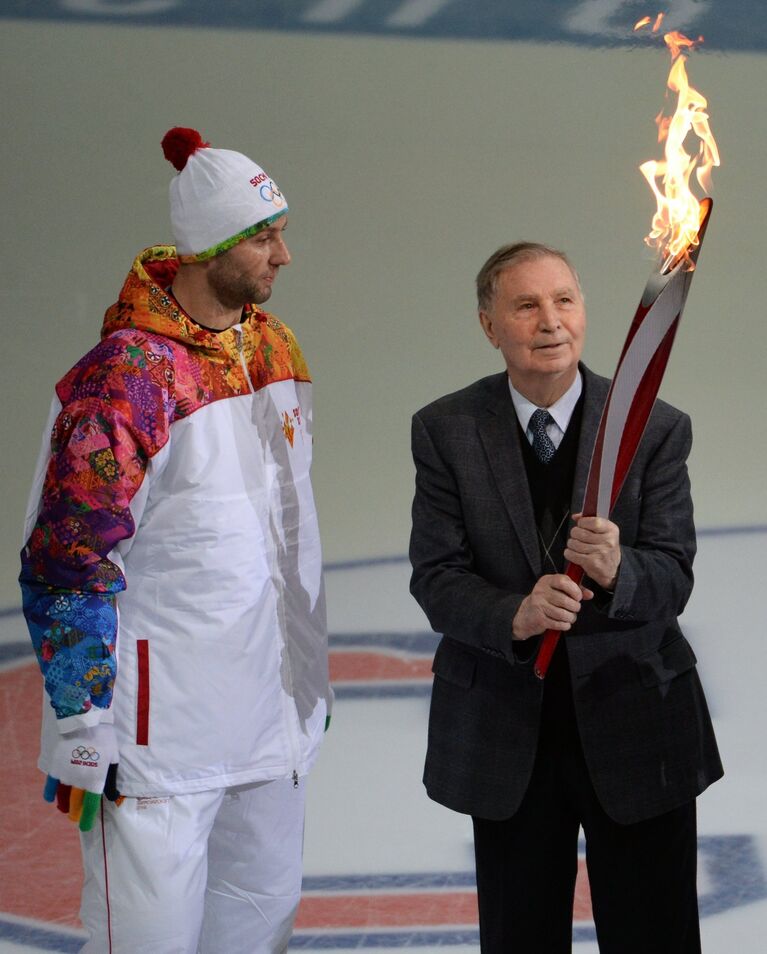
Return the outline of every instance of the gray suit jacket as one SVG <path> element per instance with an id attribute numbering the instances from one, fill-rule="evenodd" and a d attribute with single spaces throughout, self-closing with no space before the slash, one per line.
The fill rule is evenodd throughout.
<path id="1" fill-rule="evenodd" d="M 412 444 L 417 476 L 410 553 L 413 569 L 411 590 L 435 630 L 443 635 L 436 654 L 424 782 L 430 797 L 455 810 L 490 819 L 510 817 L 517 810 L 528 785 L 536 752 L 543 686 L 531 665 L 540 637 L 531 639 L 528 656 L 521 660 L 512 650 L 511 624 L 518 607 L 543 572 L 516 418 L 505 372 L 481 380 L 422 409 L 414 416 Z M 658 400 L 611 517 L 621 529 L 622 561 L 614 596 L 585 603 L 574 628 L 566 636 L 578 729 L 593 785 L 606 812 L 619 823 L 634 822 L 666 812 L 694 798 L 723 773 L 693 651 L 676 622 L 691 592 L 695 536 L 686 460 L 692 442 L 689 417 Z M 570 512 L 580 510 L 592 449 L 610 382 L 582 367 L 585 401 Z"/>

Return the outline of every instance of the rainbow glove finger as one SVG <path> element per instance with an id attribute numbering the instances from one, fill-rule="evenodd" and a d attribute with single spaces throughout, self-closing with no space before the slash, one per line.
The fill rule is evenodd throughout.
<path id="1" fill-rule="evenodd" d="M 84 831 L 89 831 L 92 827 L 100 805 L 102 793 L 115 802 L 121 799 L 116 787 L 117 749 L 113 725 L 109 723 L 102 723 L 97 725 L 61 735 L 52 753 L 43 795 L 47 802 L 56 801 L 58 809 L 63 812 Z"/>
<path id="2" fill-rule="evenodd" d="M 102 796 L 86 791 L 62 784 L 56 779 L 49 775 L 46 779 L 43 796 L 46 801 L 50 803 L 56 802 L 58 810 L 67 815 L 71 821 L 78 823 L 81 831 L 90 831 L 100 807 Z M 104 792 L 104 797 L 120 806 L 124 798 L 117 789 L 114 783 L 117 768 L 117 764 L 112 764 L 109 769 L 107 785 Z M 111 789 L 109 780 L 111 775 Z"/>
<path id="3" fill-rule="evenodd" d="M 59 781 L 50 775 L 47 775 L 42 798 L 47 802 L 52 803 L 56 800 L 57 792 L 59 785 Z"/>
<path id="4" fill-rule="evenodd" d="M 56 803 L 58 810 L 67 815 L 71 821 L 78 823 L 81 831 L 91 831 L 101 803 L 101 795 L 63 784 L 53 776 L 47 775 L 43 795 L 44 800 L 50 803 Z M 117 763 L 109 765 L 103 796 L 119 806 L 124 799 L 116 786 Z"/>

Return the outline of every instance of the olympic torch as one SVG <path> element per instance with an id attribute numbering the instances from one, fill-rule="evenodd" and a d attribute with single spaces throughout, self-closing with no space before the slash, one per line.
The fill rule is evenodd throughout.
<path id="1" fill-rule="evenodd" d="M 693 168 L 701 185 L 708 191 L 711 167 L 720 165 L 718 151 L 708 124 L 707 102 L 687 81 L 683 49 L 694 47 L 694 42 L 676 32 L 663 36 L 674 58 L 667 86 L 679 94 L 676 111 L 669 120 L 658 116 L 659 140 L 666 142 L 664 162 L 647 162 L 640 167 L 656 195 L 657 209 L 647 242 L 660 250 L 662 259 L 650 275 L 621 353 L 602 414 L 588 474 L 582 510 L 584 516 L 609 516 L 633 460 L 657 396 L 684 307 L 712 209 L 712 200 L 706 196 L 698 202 L 688 185 Z M 537 678 L 544 679 L 561 633 L 552 629 L 545 633 L 533 668 Z M 689 156 L 683 144 L 690 130 L 701 140 L 697 156 Z M 568 563 L 566 574 L 577 583 L 582 582 L 583 568 Z M 648 24 L 649 17 L 636 26 Z M 661 177 L 663 189 L 656 182 Z M 658 17 L 654 29 L 661 25 Z"/>

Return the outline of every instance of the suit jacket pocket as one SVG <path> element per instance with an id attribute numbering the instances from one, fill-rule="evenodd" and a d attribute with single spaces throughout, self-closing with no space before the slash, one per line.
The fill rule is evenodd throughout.
<path id="1" fill-rule="evenodd" d="M 435 654 L 432 670 L 435 675 L 457 686 L 468 689 L 472 686 L 476 667 L 476 658 L 471 654 L 464 651 L 453 642 L 443 638 Z"/>
<path id="2" fill-rule="evenodd" d="M 668 642 L 660 646 L 657 650 L 639 657 L 638 662 L 642 683 L 648 687 L 656 686 L 670 681 L 685 672 L 693 668 L 697 664 L 697 659 L 691 646 L 683 636 L 680 634 Z"/>

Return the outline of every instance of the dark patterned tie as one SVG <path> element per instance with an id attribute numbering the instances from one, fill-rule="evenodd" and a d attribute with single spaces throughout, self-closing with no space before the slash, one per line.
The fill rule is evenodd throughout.
<path id="1" fill-rule="evenodd" d="M 532 448 L 541 462 L 546 464 L 551 460 L 555 453 L 556 449 L 546 430 L 548 424 L 553 423 L 553 419 L 546 409 L 539 409 L 535 410 L 530 419 L 529 428 L 533 436 Z"/>

